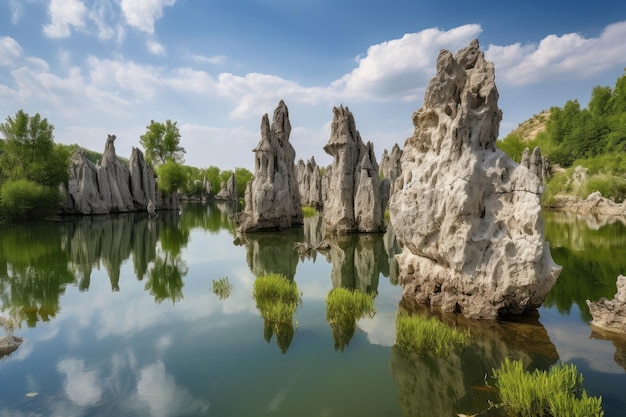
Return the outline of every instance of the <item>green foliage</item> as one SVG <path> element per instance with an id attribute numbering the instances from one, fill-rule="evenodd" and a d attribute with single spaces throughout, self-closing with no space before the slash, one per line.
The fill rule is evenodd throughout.
<path id="1" fill-rule="evenodd" d="M 270 274 L 257 277 L 254 283 L 253 296 L 255 300 L 262 317 L 273 322 L 291 323 L 298 303 L 301 301 L 297 286 L 295 282 L 280 274 Z"/>
<path id="2" fill-rule="evenodd" d="M 604 197 L 620 204 L 626 197 L 626 178 L 607 175 L 598 175 L 588 179 L 584 186 L 584 194 L 580 197 L 585 198 L 592 193 L 597 191 Z"/>
<path id="3" fill-rule="evenodd" d="M 9 220 L 24 220 L 36 218 L 41 218 L 55 213 L 60 202 L 60 195 L 58 189 L 54 187 L 47 187 L 30 180 L 23 179 L 12 181 L 8 181 L 0 186 L 0 217 Z"/>
<path id="4" fill-rule="evenodd" d="M 184 158 L 183 154 L 187 152 L 180 145 L 180 133 L 176 122 L 172 123 L 169 119 L 164 123 L 156 122 L 152 120 L 149 125 L 145 134 L 140 136 L 140 142 L 143 148 L 146 161 L 151 164 L 158 166 L 170 160 L 180 163 L 184 162 Z"/>
<path id="5" fill-rule="evenodd" d="M 233 288 L 232 284 L 229 281 L 228 277 L 223 277 L 219 279 L 212 281 L 212 289 L 213 293 L 217 295 L 221 301 L 228 298 Z"/>
<path id="6" fill-rule="evenodd" d="M 470 332 L 467 330 L 460 330 L 449 326 L 434 317 L 429 318 L 418 315 L 409 315 L 405 312 L 401 310 L 396 319 L 396 343 L 403 350 L 416 353 L 420 355 L 431 353 L 438 356 L 447 356 L 453 347 L 466 345 L 470 340 Z"/>
<path id="7" fill-rule="evenodd" d="M 521 159 L 524 149 L 528 148 L 533 149 L 529 143 L 521 140 L 519 136 L 513 134 L 506 136 L 503 140 L 499 140 L 496 142 L 496 146 L 508 155 L 512 159 L 518 163 L 522 160 Z"/>
<path id="8" fill-rule="evenodd" d="M 170 194 L 177 191 L 180 188 L 185 185 L 187 177 L 182 166 L 173 160 L 171 158 L 156 168 L 158 179 L 158 186 L 161 191 L 166 194 Z"/>
<path id="9" fill-rule="evenodd" d="M 331 290 L 326 298 L 327 313 L 326 317 L 332 331 L 334 340 L 334 349 L 342 351 L 348 345 L 356 330 L 356 321 L 366 315 L 373 317 L 376 312 L 374 304 L 374 293 L 367 293 L 357 290 L 352 290 L 342 287 L 338 287 Z"/>
<path id="10" fill-rule="evenodd" d="M 235 168 L 235 181 L 237 186 L 237 190 L 238 198 L 240 199 L 244 198 L 247 185 L 253 178 L 253 174 L 248 170 L 244 168 L 239 168 Z"/>
<path id="11" fill-rule="evenodd" d="M 496 385 L 499 389 L 499 395 L 506 407 L 522 417 L 539 417 L 543 416 L 560 417 L 583 416 L 588 417 L 595 416 L 600 417 L 604 415 L 601 405 L 601 398 L 589 397 L 582 387 L 583 378 L 574 365 L 558 364 L 553 366 L 548 372 L 537 370 L 530 372 L 525 372 L 523 362 L 506 358 L 501 367 L 493 370 L 496 381 Z"/>
<path id="12" fill-rule="evenodd" d="M 312 217 L 316 215 L 317 213 L 317 212 L 314 207 L 308 206 L 302 206 L 303 217 Z"/>

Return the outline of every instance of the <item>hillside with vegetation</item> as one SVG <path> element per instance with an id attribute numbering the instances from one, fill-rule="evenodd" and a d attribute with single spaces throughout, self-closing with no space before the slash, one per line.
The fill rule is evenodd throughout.
<path id="1" fill-rule="evenodd" d="M 583 108 L 577 100 L 570 100 L 562 107 L 553 107 L 534 116 L 521 124 L 498 143 L 498 147 L 519 163 L 525 148 L 533 149 L 536 145 L 552 164 L 552 176 L 546 185 L 544 196 L 544 204 L 551 205 L 562 196 L 575 196 L 583 199 L 592 193 L 598 191 L 605 197 L 619 203 L 626 199 L 626 73 L 617 80 L 613 88 L 606 86 L 597 86 L 592 89 L 590 102 Z"/>

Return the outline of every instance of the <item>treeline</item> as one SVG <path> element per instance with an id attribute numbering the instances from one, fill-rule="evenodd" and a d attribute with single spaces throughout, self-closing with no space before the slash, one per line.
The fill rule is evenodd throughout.
<path id="1" fill-rule="evenodd" d="M 80 146 L 54 143 L 54 126 L 38 114 L 32 116 L 20 109 L 14 116 L 8 116 L 5 122 L 0 124 L 0 133 L 4 138 L 0 138 L 0 221 L 6 221 L 42 218 L 57 213 L 63 197 L 59 190 L 59 185 L 68 183 L 70 157 Z M 209 197 L 217 194 L 234 172 L 239 197 L 242 198 L 248 181 L 252 179 L 253 174 L 245 168 L 237 168 L 233 171 L 221 169 L 217 167 L 199 168 L 183 164 L 185 150 L 180 144 L 180 134 L 175 122 L 168 120 L 164 123 L 151 121 L 145 134 L 140 137 L 140 143 L 143 147 L 146 161 L 152 166 L 158 177 L 159 189 L 166 194 L 177 192 L 193 197 Z M 94 163 L 101 161 L 103 155 L 97 151 L 83 149 L 88 159 Z M 210 194 L 207 190 L 206 183 L 210 184 Z"/>
<path id="2" fill-rule="evenodd" d="M 501 149 L 519 163 L 523 149 L 539 146 L 541 151 L 556 168 L 554 176 L 547 185 L 547 199 L 559 193 L 577 195 L 584 198 L 592 192 L 599 191 L 606 197 L 621 202 L 626 196 L 626 73 L 616 80 L 614 88 L 606 86 L 597 86 L 593 88 L 588 106 L 583 108 L 577 100 L 570 100 L 562 107 L 552 107 L 549 111 L 536 117 L 546 119 L 538 121 L 545 124 L 545 129 L 529 140 L 518 129 L 497 143 Z M 571 178 L 577 165 L 586 169 L 587 181 L 583 184 L 574 184 Z"/>

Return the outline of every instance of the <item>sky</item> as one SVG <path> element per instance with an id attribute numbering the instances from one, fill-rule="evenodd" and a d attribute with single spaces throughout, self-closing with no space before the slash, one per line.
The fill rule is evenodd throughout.
<path id="1" fill-rule="evenodd" d="M 241 167 L 253 171 L 253 149 L 260 140 L 260 123 L 264 113 L 271 115 L 281 99 L 287 104 L 292 128 L 290 141 L 296 152 L 296 160 L 314 158 L 321 167 L 333 161 L 322 149 L 329 140 L 333 106 L 348 106 L 363 140 L 372 142 L 378 159 L 397 142 L 401 147 L 413 131 L 411 114 L 422 106 L 425 88 L 435 73 L 436 60 L 441 48 L 456 52 L 477 38 L 487 59 L 495 64 L 499 103 L 503 113 L 499 137 L 503 137 L 520 123 L 543 110 L 576 99 L 585 108 L 594 85 L 613 87 L 626 68 L 626 4 L 623 0 L 571 1 L 551 0 L 515 2 L 503 1 L 339 0 L 0 0 L 0 122 L 21 109 L 33 116 L 37 112 L 55 126 L 55 141 L 102 152 L 108 134 L 115 134 L 117 155 L 128 158 L 151 121 L 175 121 L 181 133 L 180 145 L 186 149 L 185 164 L 203 168 L 214 166 L 226 171 Z"/>

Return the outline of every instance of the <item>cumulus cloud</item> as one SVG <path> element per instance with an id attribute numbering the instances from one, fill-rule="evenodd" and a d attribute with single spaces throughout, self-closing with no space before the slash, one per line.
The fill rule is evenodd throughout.
<path id="1" fill-rule="evenodd" d="M 576 33 L 570 33 L 559 36 L 552 34 L 547 36 L 537 44 L 522 45 L 518 43 L 505 46 L 490 45 L 485 53 L 487 58 L 495 63 L 498 78 L 513 85 L 526 85 L 556 79 L 569 81 L 595 75 L 618 65 L 626 63 L 626 44 L 623 40 L 626 36 L 626 22 L 619 22 L 606 27 L 599 37 L 593 38 L 586 38 Z"/>
<path id="2" fill-rule="evenodd" d="M 176 0 L 121 0 L 120 4 L 125 20 L 127 24 L 139 30 L 150 34 L 154 34 L 154 27 L 155 21 L 162 17 L 163 7 L 175 5 Z"/>
<path id="3" fill-rule="evenodd" d="M 156 41 L 148 41 L 147 43 L 147 47 L 149 52 L 154 55 L 165 55 L 165 47 L 160 43 Z"/>
<path id="4" fill-rule="evenodd" d="M 51 0 L 48 11 L 51 21 L 43 27 L 44 34 L 51 38 L 65 38 L 71 36 L 72 27 L 77 28 L 83 28 L 85 25 L 85 18 L 87 11 L 86 6 L 79 0 Z"/>
<path id="5" fill-rule="evenodd" d="M 18 42 L 14 39 L 10 37 L 6 36 L 1 38 L 0 39 L 0 66 L 11 66 L 15 64 L 18 59 L 22 56 L 22 49 Z"/>
<path id="6" fill-rule="evenodd" d="M 107 1 L 101 1 L 94 3 L 88 13 L 89 20 L 94 23 L 97 30 L 97 37 L 102 41 L 106 41 L 114 39 L 117 44 L 121 44 L 125 36 L 125 30 L 121 20 L 120 22 L 121 16 L 119 9 L 113 7 L 114 3 Z"/>

